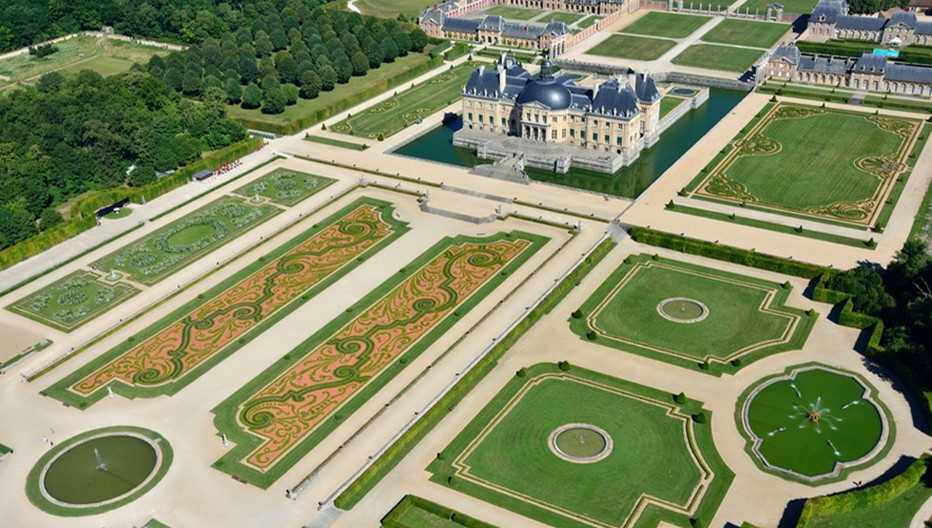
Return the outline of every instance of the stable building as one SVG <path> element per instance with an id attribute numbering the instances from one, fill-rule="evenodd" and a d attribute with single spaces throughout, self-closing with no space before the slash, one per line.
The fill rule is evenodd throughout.
<path id="1" fill-rule="evenodd" d="M 809 19 L 805 40 L 821 42 L 831 39 L 850 39 L 874 41 L 886 46 L 932 45 L 932 22 L 918 21 L 915 12 L 905 11 L 897 11 L 889 18 L 848 15 L 848 3 L 844 0 L 820 0 L 814 9 Z"/>

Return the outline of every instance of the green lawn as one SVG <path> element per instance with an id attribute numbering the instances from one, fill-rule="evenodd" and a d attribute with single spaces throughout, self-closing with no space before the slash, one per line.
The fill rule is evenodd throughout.
<path id="1" fill-rule="evenodd" d="M 166 51 L 160 48 L 116 40 L 81 35 L 55 45 L 59 51 L 45 58 L 36 58 L 26 54 L 0 60 L 0 76 L 10 77 L 9 81 L 0 79 L 0 86 L 35 77 L 54 70 L 60 70 L 65 73 L 74 73 L 86 69 L 96 71 L 105 76 L 116 74 L 128 70 L 135 62 L 146 63 L 153 54 L 165 55 Z"/>
<path id="2" fill-rule="evenodd" d="M 579 20 L 585 16 L 584 14 L 579 14 L 568 12 L 551 12 L 545 17 L 540 21 L 545 22 L 553 21 L 556 22 L 562 22 L 569 25 Z"/>
<path id="3" fill-rule="evenodd" d="M 651 36 L 673 38 L 685 38 L 691 34 L 712 18 L 707 16 L 665 13 L 657 11 L 650 11 L 645 15 L 629 25 L 620 30 L 620 32 L 646 35 Z"/>
<path id="4" fill-rule="evenodd" d="M 400 93 L 332 126 L 330 131 L 375 139 L 381 134 L 384 138 L 396 133 L 420 119 L 425 118 L 459 99 L 464 85 L 476 67 L 474 63 L 466 62 L 453 69 L 444 72 L 421 84 Z"/>
<path id="5" fill-rule="evenodd" d="M 668 113 L 676 108 L 686 100 L 679 97 L 667 95 L 661 99 L 660 108 L 660 117 L 661 119 Z"/>
<path id="6" fill-rule="evenodd" d="M 129 216 L 132 212 L 132 208 L 128 206 L 124 206 L 109 213 L 104 218 L 111 219 L 118 219 L 123 218 Z"/>
<path id="7" fill-rule="evenodd" d="M 85 271 L 77 271 L 10 305 L 6 309 L 65 332 L 70 332 L 109 310 L 138 293 L 138 289 L 130 285 L 122 283 L 109 284 L 99 279 L 98 275 Z"/>
<path id="8" fill-rule="evenodd" d="M 739 366 L 773 353 L 803 347 L 813 320 L 802 311 L 783 305 L 789 292 L 779 284 L 667 259 L 654 259 L 646 255 L 630 256 L 585 302 L 570 320 L 571 329 L 583 339 L 594 339 L 596 343 L 699 370 L 701 362 L 709 361 L 708 373 L 734 372 Z M 675 320 L 678 315 L 673 306 L 661 311 L 664 301 L 685 297 L 691 301 L 682 307 L 684 316 L 699 303 L 705 306 L 703 319 L 694 322 Z M 731 363 L 740 358 L 741 364 Z"/>
<path id="9" fill-rule="evenodd" d="M 781 2 L 784 7 L 784 14 L 809 14 L 815 6 L 818 0 L 788 0 Z M 762 16 L 766 14 L 767 5 L 774 2 L 771 0 L 749 0 L 740 6 L 739 11 L 744 12 L 747 8 L 749 13 L 759 12 Z"/>
<path id="10" fill-rule="evenodd" d="M 552 364 L 539 364 L 522 370 L 522 376 L 515 376 L 429 466 L 432 481 L 557 528 L 604 526 L 656 527 L 660 518 L 679 525 L 688 525 L 687 511 L 694 499 L 700 506 L 695 516 L 709 522 L 733 476 L 720 459 L 712 443 L 710 424 L 697 424 L 690 416 L 701 411 L 701 403 L 692 401 L 681 406 L 673 402 L 672 395 L 575 367 L 565 373 Z M 586 424 L 602 429 L 613 443 L 604 457 L 594 462 L 576 463 L 557 454 L 552 434 L 567 424 Z M 642 511 L 637 508 L 646 494 L 660 501 Z M 696 490 L 704 478 L 710 479 L 705 487 Z M 572 436 L 564 446 L 573 445 Z"/>
<path id="11" fill-rule="evenodd" d="M 587 54 L 627 59 L 648 61 L 657 59 L 676 45 L 676 41 L 670 40 L 614 34 L 607 39 L 586 52 Z"/>
<path id="12" fill-rule="evenodd" d="M 386 18 L 397 18 L 398 15 L 404 14 L 410 17 L 416 17 L 417 14 L 424 9 L 438 3 L 436 0 L 358 0 L 354 5 L 364 14 Z"/>
<path id="13" fill-rule="evenodd" d="M 701 40 L 708 42 L 746 46 L 768 49 L 781 39 L 792 27 L 788 24 L 744 20 L 727 18 L 702 36 Z"/>
<path id="14" fill-rule="evenodd" d="M 92 266 L 105 272 L 116 270 L 130 275 L 130 279 L 143 284 L 152 285 L 194 260 L 217 248 L 281 212 L 280 208 L 268 204 L 252 205 L 243 200 L 226 197 L 217 200 L 179 219 L 144 237 L 138 241 L 95 262 Z"/>
<path id="15" fill-rule="evenodd" d="M 309 135 L 304 136 L 305 141 L 344 148 L 352 150 L 361 151 L 365 150 L 369 147 L 364 144 L 355 143 L 343 141 L 328 137 Z"/>
<path id="16" fill-rule="evenodd" d="M 273 124 L 286 124 L 311 115 L 320 110 L 363 91 L 374 88 L 388 79 L 428 62 L 430 58 L 424 53 L 411 53 L 407 56 L 397 58 L 394 62 L 382 64 L 378 69 L 370 70 L 363 76 L 351 78 L 348 83 L 336 86 L 333 91 L 321 92 L 319 96 L 313 99 L 307 99 L 299 98 L 297 104 L 287 107 L 283 113 L 274 115 L 261 113 L 261 109 L 244 109 L 238 105 L 228 105 L 227 110 L 230 117 L 236 119 L 246 119 Z"/>
<path id="17" fill-rule="evenodd" d="M 441 505 L 414 495 L 406 495 L 381 521 L 381 527 L 389 528 L 498 528 Z"/>
<path id="18" fill-rule="evenodd" d="M 576 27 L 582 29 L 588 28 L 589 27 L 596 23 L 604 17 L 592 15 L 577 23 Z"/>
<path id="19" fill-rule="evenodd" d="M 287 169 L 279 168 L 236 190 L 235 193 L 252 199 L 257 195 L 278 204 L 292 206 L 305 199 L 321 191 L 337 181 L 333 179 Z"/>
<path id="20" fill-rule="evenodd" d="M 701 184 L 697 194 L 707 197 L 746 203 L 750 205 L 865 226 L 874 222 L 884 204 L 883 198 L 901 173 L 909 168 L 905 159 L 922 123 L 904 118 L 891 118 L 799 105 L 778 104 L 774 106 L 756 123 L 732 141 L 732 149 Z"/>
<path id="21" fill-rule="evenodd" d="M 510 19 L 523 20 L 528 20 L 545 12 L 544 10 L 528 9 L 506 6 L 494 6 L 485 10 L 485 13 L 489 15 L 495 15 Z"/>
<path id="22" fill-rule="evenodd" d="M 763 54 L 763 50 L 759 50 L 707 44 L 693 44 L 671 60 L 674 64 L 691 67 L 740 73 L 747 71 Z"/>

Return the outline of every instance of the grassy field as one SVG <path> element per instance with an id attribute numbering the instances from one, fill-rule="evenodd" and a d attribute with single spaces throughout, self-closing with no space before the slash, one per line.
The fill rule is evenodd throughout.
<path id="1" fill-rule="evenodd" d="M 217 248 L 281 212 L 279 208 L 266 204 L 254 206 L 245 201 L 232 198 L 221 198 L 144 237 L 138 241 L 95 262 L 92 266 L 105 272 L 116 270 L 130 275 L 130 279 L 143 284 L 152 285 L 194 260 Z"/>
<path id="2" fill-rule="evenodd" d="M 577 28 L 584 29 L 589 27 L 593 25 L 604 17 L 592 15 L 578 22 L 576 26 Z"/>
<path id="3" fill-rule="evenodd" d="M 437 3 L 436 0 L 358 0 L 354 5 L 364 14 L 387 18 L 397 18 L 398 15 L 404 14 L 410 17 L 415 17 L 420 11 Z"/>
<path id="4" fill-rule="evenodd" d="M 235 193 L 251 199 L 257 195 L 280 205 L 292 206 L 305 199 L 321 191 L 330 185 L 336 182 L 336 180 L 292 170 L 279 168 L 236 190 Z"/>
<path id="5" fill-rule="evenodd" d="M 717 45 L 703 44 L 694 44 L 672 59 L 672 63 L 684 66 L 741 73 L 747 71 L 763 54 L 763 50 L 758 50 Z"/>
<path id="6" fill-rule="evenodd" d="M 82 35 L 57 44 L 59 51 L 47 57 L 39 59 L 26 54 L 20 55 L 0 61 L 0 76 L 8 77 L 10 80 L 0 80 L 0 86 L 35 77 L 51 71 L 60 70 L 65 73 L 74 73 L 86 69 L 96 71 L 105 76 L 116 74 L 128 70 L 135 62 L 146 63 L 152 55 L 158 54 L 163 55 L 167 53 L 164 49 L 111 39 L 103 39 Z"/>
<path id="7" fill-rule="evenodd" d="M 688 516 L 684 514 L 693 498 L 699 503 L 698 518 L 711 519 L 733 476 L 720 460 L 712 442 L 709 424 L 695 424 L 690 415 L 700 412 L 701 402 L 690 402 L 681 406 L 673 403 L 672 395 L 575 367 L 564 373 L 553 364 L 537 364 L 514 377 L 428 467 L 432 481 L 557 528 L 604 526 L 657 526 L 658 516 L 668 516 L 678 526 L 688 525 Z M 579 464 L 556 453 L 552 434 L 566 424 L 586 424 L 600 428 L 613 442 L 603 459 Z M 644 494 L 664 502 L 639 511 Z M 710 479 L 705 489 L 695 490 L 704 478 Z M 571 484 L 585 482 L 585 487 Z"/>
<path id="8" fill-rule="evenodd" d="M 364 144 L 354 143 L 323 136 L 306 135 L 304 138 L 305 141 L 354 150 L 359 151 L 367 150 L 368 146 Z"/>
<path id="9" fill-rule="evenodd" d="M 779 284 L 666 259 L 656 260 L 646 255 L 630 256 L 585 302 L 570 321 L 571 330 L 581 337 L 607 346 L 700 370 L 702 362 L 709 361 L 707 372 L 714 374 L 734 371 L 741 366 L 766 355 L 789 349 L 798 349 L 805 343 L 812 321 L 804 312 L 784 305 L 789 292 Z M 671 321 L 668 310 L 661 314 L 662 303 L 679 297 L 705 305 L 704 318 L 695 322 Z M 732 363 L 739 358 L 740 364 Z"/>
<path id="10" fill-rule="evenodd" d="M 332 126 L 330 131 L 375 139 L 381 134 L 383 138 L 399 132 L 407 126 L 434 113 L 459 99 L 464 85 L 475 68 L 475 63 L 466 62 L 433 78 L 426 82 L 400 93 Z"/>
<path id="11" fill-rule="evenodd" d="M 581 19 L 586 15 L 567 12 L 551 12 L 545 18 L 540 21 L 544 22 L 548 22 L 552 20 L 555 22 L 562 22 L 569 25 Z"/>
<path id="12" fill-rule="evenodd" d="M 510 19 L 521 20 L 528 20 L 545 12 L 542 10 L 517 8 L 518 7 L 502 6 L 494 6 L 485 10 L 485 13 L 489 15 L 495 15 Z"/>
<path id="13" fill-rule="evenodd" d="M 389 528 L 498 528 L 441 505 L 414 495 L 406 495 L 381 521 L 381 527 Z"/>
<path id="14" fill-rule="evenodd" d="M 789 24 L 733 19 L 729 18 L 724 20 L 701 37 L 702 41 L 725 44 L 754 47 L 768 49 L 776 43 L 790 28 Z"/>
<path id="15" fill-rule="evenodd" d="M 661 120 L 666 114 L 675 109 L 686 100 L 679 97 L 667 95 L 661 99 L 660 110 L 660 116 Z"/>
<path id="16" fill-rule="evenodd" d="M 656 11 L 651 11 L 631 24 L 619 30 L 624 33 L 631 33 L 651 36 L 673 38 L 685 38 L 711 19 L 711 17 L 705 16 L 667 13 Z"/>
<path id="17" fill-rule="evenodd" d="M 784 13 L 801 14 L 809 14 L 815 6 L 818 0 L 787 0 L 783 3 L 784 9 Z M 766 7 L 773 1 L 769 0 L 749 0 L 740 6 L 740 12 L 744 12 L 746 8 L 752 13 L 758 12 L 762 15 L 766 14 Z"/>
<path id="18" fill-rule="evenodd" d="M 731 143 L 733 148 L 711 172 L 701 185 L 697 194 L 716 199 L 723 199 L 835 221 L 842 221 L 866 226 L 873 222 L 884 205 L 883 198 L 901 173 L 907 169 L 906 158 L 912 143 L 919 133 L 921 123 L 903 118 L 889 118 L 806 106 L 781 104 L 773 107 L 747 132 L 740 134 Z"/>
<path id="19" fill-rule="evenodd" d="M 138 289 L 125 283 L 108 284 L 101 281 L 97 275 L 84 271 L 77 271 L 6 307 L 8 310 L 65 332 L 70 332 L 109 310 L 138 293 Z"/>
<path id="20" fill-rule="evenodd" d="M 412 53 L 404 57 L 399 57 L 392 63 L 384 63 L 377 69 L 368 71 L 366 75 L 358 77 L 352 77 L 348 83 L 343 85 L 337 85 L 334 90 L 327 92 L 321 92 L 317 98 L 311 99 L 299 98 L 296 104 L 285 108 L 282 114 L 271 115 L 261 113 L 261 109 L 244 109 L 238 105 L 227 105 L 228 115 L 235 119 L 249 119 L 276 124 L 282 124 L 289 123 L 312 114 L 349 96 L 374 87 L 383 81 L 427 62 L 431 59 L 425 53 Z"/>
<path id="21" fill-rule="evenodd" d="M 676 45 L 675 41 L 671 40 L 631 36 L 627 35 L 613 34 L 607 39 L 586 52 L 586 54 L 627 59 L 648 61 L 657 59 Z"/>

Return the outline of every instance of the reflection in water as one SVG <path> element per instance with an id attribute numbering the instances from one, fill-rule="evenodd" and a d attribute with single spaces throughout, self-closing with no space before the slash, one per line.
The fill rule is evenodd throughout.
<path id="1" fill-rule="evenodd" d="M 634 164 L 623 168 L 613 175 L 577 169 L 573 169 L 566 175 L 527 166 L 526 172 L 532 179 L 634 199 L 664 172 L 743 99 L 746 94 L 740 91 L 711 88 L 709 100 L 697 109 L 690 111 L 664 133 L 657 144 L 643 152 Z M 397 154 L 470 168 L 490 161 L 478 159 L 472 150 L 452 146 L 452 134 L 463 126 L 460 118 L 437 128 L 393 152 Z"/>

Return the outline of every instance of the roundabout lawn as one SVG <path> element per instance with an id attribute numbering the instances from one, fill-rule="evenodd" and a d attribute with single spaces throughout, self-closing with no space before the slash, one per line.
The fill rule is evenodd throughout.
<path id="1" fill-rule="evenodd" d="M 631 256 L 606 280 L 571 318 L 571 329 L 581 337 L 608 346 L 688 367 L 701 368 L 702 362 L 709 361 L 707 372 L 713 373 L 732 372 L 744 364 L 774 352 L 802 348 L 811 327 L 813 319 L 802 311 L 784 306 L 789 291 L 779 284 L 667 259 L 655 259 L 646 255 Z"/>
<path id="2" fill-rule="evenodd" d="M 541 364 L 524 369 L 524 377 L 515 376 L 429 466 L 433 481 L 536 520 L 559 528 L 637 526 L 656 526 L 660 519 L 679 524 L 688 523 L 689 518 L 711 519 L 733 477 L 712 445 L 710 425 L 696 423 L 691 416 L 702 411 L 700 401 L 677 405 L 669 394 L 575 367 L 565 373 L 553 365 Z M 607 434 L 615 445 L 609 455 L 594 462 L 574 462 L 553 451 L 551 443 L 553 432 L 569 424 L 588 424 Z"/>

